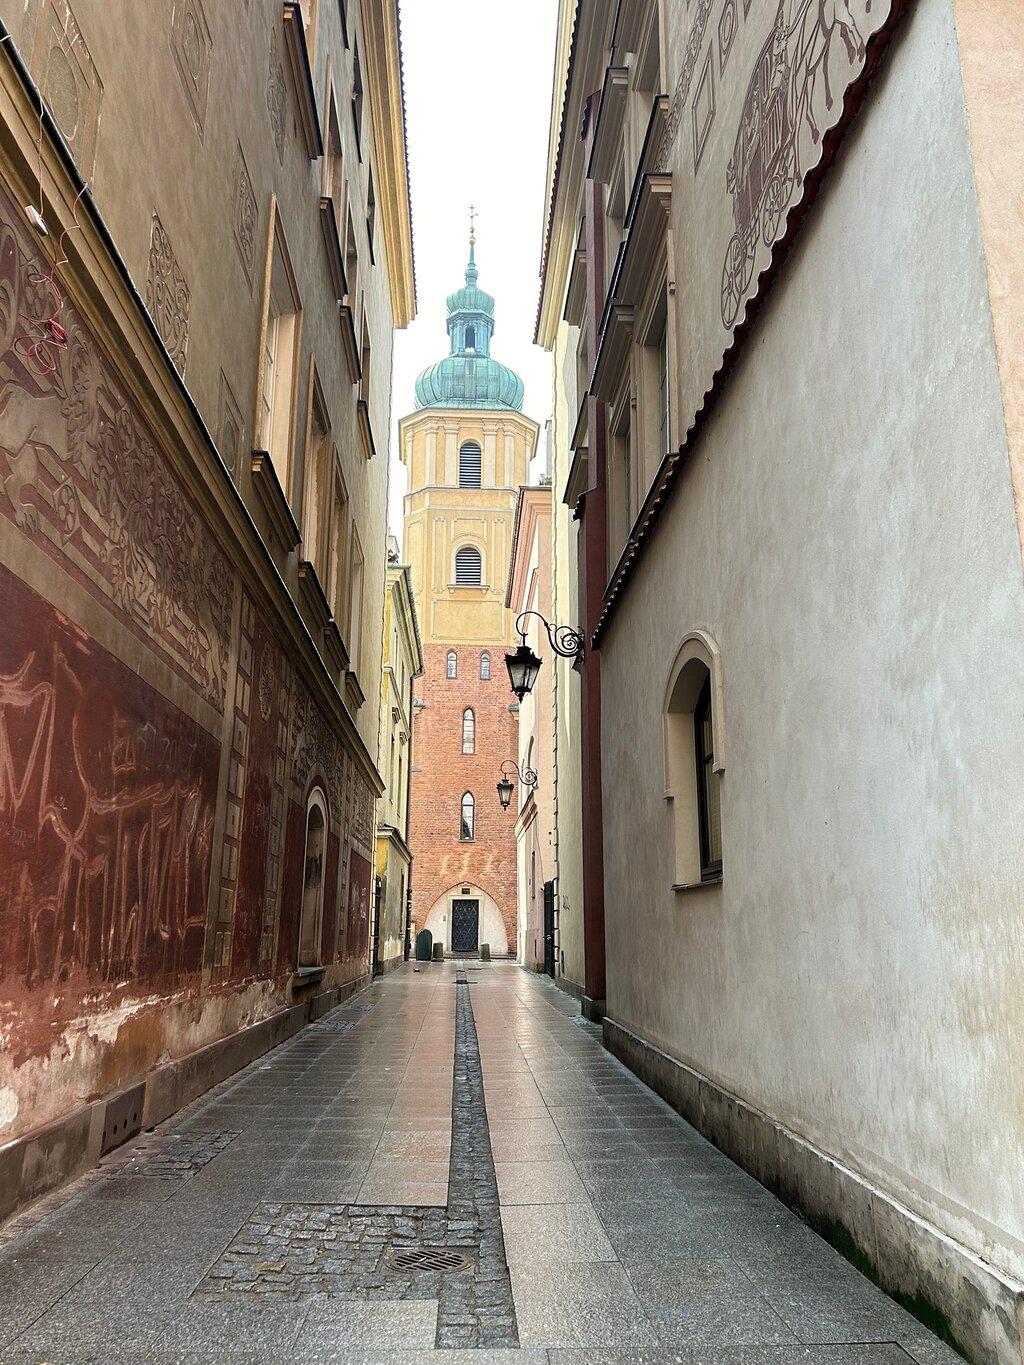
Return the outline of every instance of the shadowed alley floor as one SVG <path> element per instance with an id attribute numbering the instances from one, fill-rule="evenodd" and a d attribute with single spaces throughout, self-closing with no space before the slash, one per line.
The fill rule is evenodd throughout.
<path id="1" fill-rule="evenodd" d="M 509 965 L 445 963 L 403 967 L 206 1095 L 165 1125 L 120 1149 L 75 1185 L 43 1202 L 0 1233 L 0 1362 L 349 1362 L 455 1358 L 480 1365 L 511 1353 L 541 1365 L 651 1365 L 664 1360 L 736 1365 L 939 1365 L 959 1359 L 602 1050 L 598 1030 L 580 1020 L 577 1004 L 547 982 Z"/>

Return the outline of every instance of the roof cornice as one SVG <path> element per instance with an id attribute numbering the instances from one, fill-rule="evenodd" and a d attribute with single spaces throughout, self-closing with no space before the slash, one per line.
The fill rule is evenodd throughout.
<path id="1" fill-rule="evenodd" d="M 383 171 L 374 179 L 387 258 L 393 317 L 395 328 L 405 328 L 416 314 L 416 294 L 402 65 L 401 34 L 397 0 L 364 0 L 362 11 L 365 63 L 377 164 Z"/>
<path id="2" fill-rule="evenodd" d="M 580 0 L 573 13 L 571 5 L 563 11 L 560 22 L 572 13 L 573 27 L 567 54 L 567 71 L 555 73 L 555 88 L 564 90 L 556 138 L 553 111 L 552 135 L 549 151 L 549 177 L 546 189 L 547 207 L 541 269 L 541 285 L 535 341 L 549 350 L 553 347 L 575 246 L 578 227 L 576 217 L 585 171 L 581 134 L 584 103 L 601 85 L 616 7 L 614 0 Z M 557 46 L 560 52 L 565 42 L 561 38 Z"/>

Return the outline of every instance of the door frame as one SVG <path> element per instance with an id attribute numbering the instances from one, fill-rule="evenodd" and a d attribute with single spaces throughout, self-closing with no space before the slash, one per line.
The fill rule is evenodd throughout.
<path id="1" fill-rule="evenodd" d="M 481 898 L 477 895 L 461 895 L 451 897 L 451 917 L 449 933 L 450 950 L 452 954 L 459 953 L 474 953 L 479 951 L 481 922 Z M 454 945 L 455 931 L 455 907 L 459 904 L 470 904 L 474 904 L 476 908 L 476 942 L 474 948 L 458 949 Z"/>

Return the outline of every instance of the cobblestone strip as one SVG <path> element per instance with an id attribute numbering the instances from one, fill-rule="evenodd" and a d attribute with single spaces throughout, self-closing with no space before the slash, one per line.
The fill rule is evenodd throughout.
<path id="1" fill-rule="evenodd" d="M 519 1348 L 517 1324 L 501 1224 L 498 1193 L 489 1135 L 478 1040 L 466 976 L 459 972 L 456 988 L 456 1017 L 451 1150 L 449 1174 L 448 1232 L 478 1241 L 477 1261 L 474 1275 L 441 1279 L 436 1344 L 437 1348 Z"/>
<path id="2" fill-rule="evenodd" d="M 260 1204 L 194 1292 L 197 1298 L 214 1300 L 233 1295 L 300 1300 L 311 1294 L 345 1300 L 437 1300 L 438 1310 L 436 1348 L 518 1348 L 518 1331 L 502 1232 L 499 1201 L 489 1135 L 478 1041 L 467 982 L 461 972 L 456 985 L 456 1003 L 451 1150 L 447 1207 L 338 1205 L 276 1202 Z M 459 1268 L 434 1270 L 412 1269 L 394 1262 L 394 1253 L 440 1250 L 461 1253 L 466 1263 Z"/>

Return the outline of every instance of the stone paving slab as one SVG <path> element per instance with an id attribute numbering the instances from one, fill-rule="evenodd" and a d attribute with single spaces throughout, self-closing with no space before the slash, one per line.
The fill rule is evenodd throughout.
<path id="1" fill-rule="evenodd" d="M 504 963 L 468 971 L 449 963 L 418 973 L 402 969 L 207 1093 L 170 1121 L 114 1153 L 81 1180 L 0 1229 L 0 1364 L 5 1365 L 211 1365 L 426 1365 L 614 1365 L 954 1365 L 958 1357 L 882 1294 L 791 1212 L 701 1137 L 602 1049 L 599 1030 L 577 1018 L 577 1005 L 548 983 Z M 413 1273 L 392 1264 L 388 1254 L 405 1246 L 459 1249 L 469 1267 Z"/>

